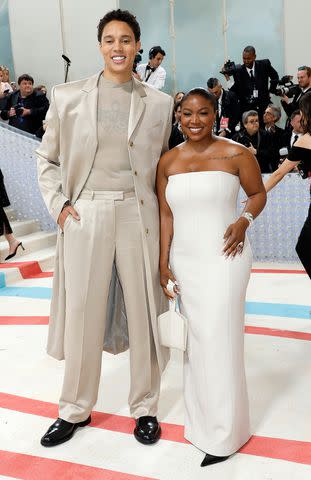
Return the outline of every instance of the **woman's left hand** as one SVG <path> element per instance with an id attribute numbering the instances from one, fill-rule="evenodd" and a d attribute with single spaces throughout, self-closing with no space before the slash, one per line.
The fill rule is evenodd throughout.
<path id="1" fill-rule="evenodd" d="M 241 216 L 237 221 L 229 226 L 226 231 L 224 235 L 224 239 L 225 245 L 223 250 L 224 256 L 234 258 L 237 253 L 241 254 L 243 250 L 245 235 L 246 230 L 249 225 L 249 223 L 247 219 Z"/>

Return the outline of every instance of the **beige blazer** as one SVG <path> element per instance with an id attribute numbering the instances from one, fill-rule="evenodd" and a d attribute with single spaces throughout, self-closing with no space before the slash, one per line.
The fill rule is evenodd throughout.
<path id="1" fill-rule="evenodd" d="M 36 152 L 38 156 L 38 174 L 39 184 L 44 200 L 51 215 L 56 222 L 64 204 L 68 200 L 74 204 L 84 186 L 93 164 L 98 143 L 97 134 L 97 117 L 98 83 L 101 72 L 85 80 L 55 86 L 52 91 L 50 108 L 47 114 L 47 129 L 42 142 Z M 155 189 L 156 167 L 161 154 L 166 151 L 171 128 L 171 118 L 173 106 L 173 100 L 170 96 L 134 79 L 134 84 L 131 101 L 128 132 L 128 148 L 141 222 L 149 304 L 155 343 L 160 367 L 163 371 L 170 353 L 159 344 L 156 321 L 157 315 L 165 310 L 166 304 L 159 282 L 159 226 L 158 205 Z M 65 300 L 63 252 L 63 236 L 59 228 L 58 232 L 48 340 L 48 353 L 58 359 L 64 359 Z M 112 284 L 114 289 L 118 286 L 114 277 Z"/>

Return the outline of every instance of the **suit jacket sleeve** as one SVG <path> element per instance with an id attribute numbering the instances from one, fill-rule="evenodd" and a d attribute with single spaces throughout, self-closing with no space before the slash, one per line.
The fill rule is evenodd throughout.
<path id="1" fill-rule="evenodd" d="M 166 125 L 165 130 L 164 139 L 162 147 L 161 154 L 162 156 L 169 148 L 169 141 L 171 133 L 172 127 L 172 121 L 173 107 L 174 103 L 173 98 L 170 98 L 170 101 L 168 111 L 168 116 Z"/>
<path id="2" fill-rule="evenodd" d="M 238 123 L 240 119 L 240 106 L 237 97 L 235 93 L 231 91 L 228 92 L 230 103 L 229 126 L 229 128 L 232 136 L 235 132 L 235 128 Z"/>
<path id="3" fill-rule="evenodd" d="M 61 167 L 59 158 L 60 132 L 60 124 L 55 99 L 55 88 L 53 88 L 51 96 L 51 104 L 46 117 L 47 127 L 43 140 L 36 152 L 38 156 L 38 177 L 39 185 L 43 198 L 50 213 L 56 223 L 64 204 L 69 199 L 63 194 L 62 190 Z"/>
<path id="4" fill-rule="evenodd" d="M 3 120 L 7 120 L 10 118 L 9 115 L 9 111 L 12 105 L 12 95 L 14 94 L 10 94 L 10 95 L 1 99 L 1 111 L 0 115 Z"/>
<path id="5" fill-rule="evenodd" d="M 270 79 L 270 87 L 269 91 L 272 93 L 274 93 L 279 80 L 279 76 L 277 71 L 272 67 L 270 60 L 267 60 L 267 69 L 268 75 Z"/>
<path id="6" fill-rule="evenodd" d="M 290 117 L 293 112 L 297 109 L 297 103 L 293 100 L 292 102 L 288 103 L 287 103 L 283 100 L 281 100 L 281 104 L 287 116 Z"/>
<path id="7" fill-rule="evenodd" d="M 36 98 L 35 106 L 31 109 L 31 115 L 35 117 L 40 116 L 43 120 L 49 108 L 49 102 L 46 96 L 44 95 L 38 95 Z"/>

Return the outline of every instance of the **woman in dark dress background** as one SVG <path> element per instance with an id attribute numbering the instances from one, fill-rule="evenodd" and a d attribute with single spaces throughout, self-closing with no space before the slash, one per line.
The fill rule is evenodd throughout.
<path id="1" fill-rule="evenodd" d="M 302 115 L 301 122 L 304 134 L 300 137 L 292 148 L 287 158 L 282 164 L 270 177 L 266 183 L 265 186 L 267 192 L 271 190 L 274 186 L 282 180 L 286 174 L 290 172 L 297 166 L 303 178 L 311 178 L 311 92 L 304 94 L 299 103 L 299 107 Z M 299 236 L 296 248 L 297 253 L 304 267 L 310 278 L 311 278 L 311 203 L 310 205 L 308 215 Z"/>
<path id="2" fill-rule="evenodd" d="M 5 260 L 9 260 L 15 256 L 17 251 L 20 246 L 24 249 L 22 242 L 19 242 L 14 236 L 9 221 L 5 212 L 3 208 L 10 205 L 9 199 L 5 188 L 4 183 L 3 174 L 0 168 L 0 236 L 4 235 L 9 244 L 9 253 Z"/>

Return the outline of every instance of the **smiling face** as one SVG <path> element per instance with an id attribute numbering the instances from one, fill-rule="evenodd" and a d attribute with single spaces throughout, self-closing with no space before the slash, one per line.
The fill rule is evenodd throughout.
<path id="1" fill-rule="evenodd" d="M 141 47 L 140 41 L 136 42 L 133 30 L 130 27 L 127 23 L 121 21 L 113 20 L 106 25 L 103 30 L 100 46 L 100 50 L 103 56 L 105 64 L 104 76 L 109 79 L 121 82 L 125 82 L 132 77 L 132 69 L 136 53 Z"/>
<path id="2" fill-rule="evenodd" d="M 181 109 L 181 125 L 184 133 L 191 141 L 199 141 L 211 136 L 216 114 L 212 102 L 203 96 L 194 94 L 189 96 L 182 104 Z"/>

